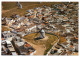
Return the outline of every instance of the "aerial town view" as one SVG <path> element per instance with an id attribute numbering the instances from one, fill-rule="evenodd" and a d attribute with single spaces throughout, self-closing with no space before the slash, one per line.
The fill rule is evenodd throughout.
<path id="1" fill-rule="evenodd" d="M 78 56 L 79 51 L 78 48 L 78 18 L 79 3 L 77 2 L 9 2 L 5 1 L 7 2 L 0 2 L 2 3 L 1 8 L 2 8 L 1 25 L 1 55 L 9 55 L 13 56 L 20 55 L 45 55 L 43 56 L 47 55 L 50 56 L 59 55 L 74 56 L 72 55 Z"/>

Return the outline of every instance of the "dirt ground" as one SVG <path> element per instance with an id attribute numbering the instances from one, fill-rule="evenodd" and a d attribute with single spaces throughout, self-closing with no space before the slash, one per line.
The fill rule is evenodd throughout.
<path id="1" fill-rule="evenodd" d="M 47 48 L 43 45 L 36 45 L 32 43 L 28 42 L 26 43 L 28 43 L 37 51 L 33 54 L 36 55 L 44 55 L 44 53 L 46 49 Z M 25 41 L 27 40 L 22 39 Z"/>
<path id="2" fill-rule="evenodd" d="M 50 6 L 53 4 L 59 4 L 56 2 L 57 3 L 51 2 L 41 2 L 43 3 L 35 2 L 30 2 L 32 3 L 28 2 L 20 2 L 22 5 L 22 9 L 18 9 L 17 4 L 16 6 L 16 2 L 10 3 L 12 2 L 5 2 L 7 3 L 2 3 L 2 17 L 6 16 L 9 17 L 14 14 L 20 14 L 18 15 L 22 16 L 27 13 L 26 10 L 32 9 L 38 7 L 42 7 L 43 5 Z M 61 3 L 60 1 L 59 5 Z"/>
<path id="3" fill-rule="evenodd" d="M 36 55 L 44 55 L 44 53 L 46 49 L 47 48 L 43 45 L 36 45 L 28 42 L 35 50 L 36 48 L 36 53 L 33 54 Z"/>
<path id="4" fill-rule="evenodd" d="M 8 12 L 10 10 L 2 10 L 2 14 Z"/>
<path id="5" fill-rule="evenodd" d="M 39 40 L 48 40 L 49 39 L 48 36 L 45 36 L 45 38 Z"/>
<path id="6" fill-rule="evenodd" d="M 8 12 L 16 9 L 18 7 L 14 7 L 16 8 L 13 8 L 9 10 L 3 10 L 2 8 L 2 14 L 4 14 Z"/>
<path id="7" fill-rule="evenodd" d="M 47 51 L 45 50 L 47 50 L 52 46 L 50 45 L 54 45 L 51 43 L 55 43 L 53 42 L 57 40 L 57 37 L 53 35 L 47 34 L 46 34 L 45 38 L 37 40 L 33 40 L 40 35 L 38 34 L 37 36 L 36 33 L 32 33 L 32 34 L 27 35 L 23 37 L 24 40 L 28 42 L 29 42 L 30 46 L 31 44 L 32 46 L 36 51 L 37 52 L 33 55 L 44 55 Z M 36 37 L 35 36 L 36 34 Z"/>
<path id="8" fill-rule="evenodd" d="M 36 51 L 37 52 L 33 54 L 35 55 L 44 55 L 44 53 L 46 49 L 45 45 L 37 45 L 30 42 L 28 42 Z M 40 39 L 43 40 L 48 40 L 48 36 L 47 35 L 44 39 Z M 22 39 L 25 41 L 27 40 Z"/>

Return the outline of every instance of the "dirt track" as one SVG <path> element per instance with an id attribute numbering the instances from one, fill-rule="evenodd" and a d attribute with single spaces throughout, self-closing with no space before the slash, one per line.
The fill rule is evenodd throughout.
<path id="1" fill-rule="evenodd" d="M 37 45 L 30 43 L 30 46 L 31 44 L 33 48 L 36 49 L 36 53 L 33 55 L 44 55 L 44 53 L 46 49 L 44 45 Z"/>

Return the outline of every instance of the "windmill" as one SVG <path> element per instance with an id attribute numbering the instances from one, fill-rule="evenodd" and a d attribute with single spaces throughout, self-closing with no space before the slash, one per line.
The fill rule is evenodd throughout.
<path id="1" fill-rule="evenodd" d="M 21 9 L 22 9 L 22 4 L 21 6 L 20 2 L 17 2 L 18 7 Z"/>
<path id="2" fill-rule="evenodd" d="M 37 29 L 38 31 L 36 35 L 35 35 L 36 37 L 39 33 L 39 36 L 35 39 L 41 39 L 45 38 L 45 31 L 41 28 L 42 29 L 38 28 Z"/>
<path id="3" fill-rule="evenodd" d="M 45 32 L 42 28 L 39 32 L 40 34 L 39 38 L 45 38 Z"/>

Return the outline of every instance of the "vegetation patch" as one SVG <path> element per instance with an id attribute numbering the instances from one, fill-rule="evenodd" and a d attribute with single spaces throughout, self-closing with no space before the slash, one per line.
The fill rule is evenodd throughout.
<path id="1" fill-rule="evenodd" d="M 23 37 L 26 41 L 30 42 L 38 46 L 39 45 L 43 45 L 46 49 L 44 53 L 45 54 L 49 51 L 52 46 L 52 45 L 56 44 L 54 42 L 58 40 L 58 38 L 56 36 L 49 34 L 46 33 L 46 36 L 48 36 L 48 40 L 44 40 L 38 39 L 40 40 L 34 40 L 35 38 L 39 36 L 39 34 L 36 35 L 36 33 L 32 33 L 32 34 L 27 35 Z M 52 44 L 53 42 L 54 44 Z"/>
<path id="2" fill-rule="evenodd" d="M 6 16 L 9 17 L 14 14 L 20 14 L 18 15 L 22 16 L 27 13 L 26 10 L 33 9 L 37 7 L 42 7 L 44 5 L 52 7 L 51 6 L 51 5 L 56 4 L 60 4 L 61 2 L 60 3 L 56 2 L 57 3 L 53 2 L 41 2 L 43 3 L 35 2 L 20 2 L 22 5 L 22 9 L 19 9 L 17 5 L 17 2 L 2 2 L 2 7 L 3 9 L 1 10 L 10 10 L 8 12 L 4 13 L 2 13 L 2 17 Z M 26 13 L 25 14 L 25 12 L 26 12 Z"/>

